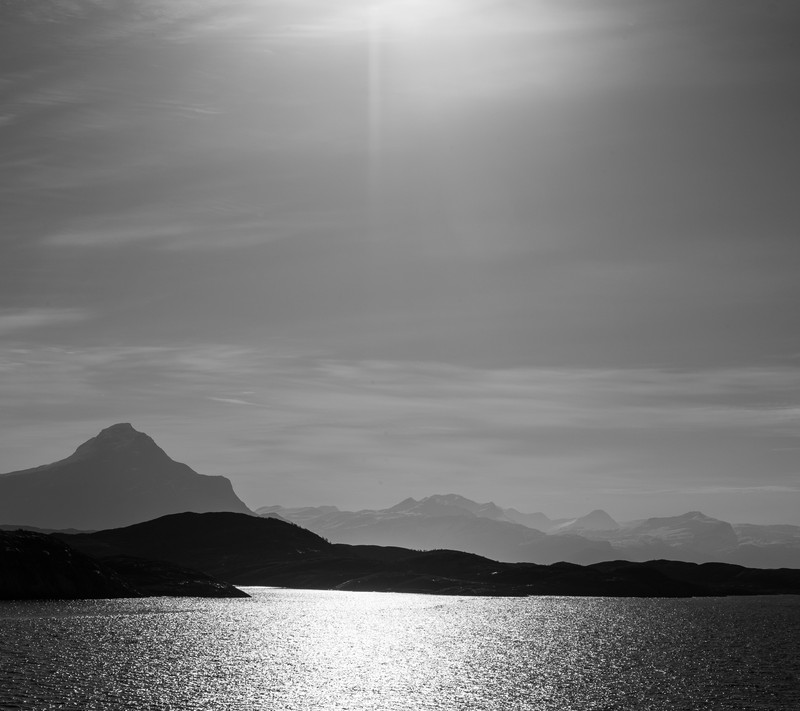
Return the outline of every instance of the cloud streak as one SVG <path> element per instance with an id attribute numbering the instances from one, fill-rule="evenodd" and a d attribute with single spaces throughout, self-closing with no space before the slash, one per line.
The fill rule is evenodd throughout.
<path id="1" fill-rule="evenodd" d="M 70 248 L 116 248 L 122 246 L 141 245 L 169 251 L 204 250 L 212 251 L 260 245 L 297 235 L 317 232 L 335 222 L 330 215 L 315 215 L 306 213 L 294 216 L 270 217 L 262 211 L 258 214 L 248 214 L 248 208 L 211 203 L 202 205 L 168 206 L 159 211 L 135 212 L 75 225 L 68 230 L 50 234 L 43 239 L 44 246 Z M 186 216 L 179 221 L 174 216 L 181 213 Z"/>
<path id="2" fill-rule="evenodd" d="M 345 361 L 278 350 L 258 350 L 243 346 L 204 345 L 200 346 L 86 348 L 82 349 L 47 348 L 5 351 L 2 362 L 31 372 L 30 387 L 42 373 L 112 388 L 118 382 L 123 389 L 138 378 L 155 384 L 170 380 L 189 395 L 205 393 L 208 400 L 252 406 L 287 413 L 302 411 L 320 423 L 332 421 L 367 425 L 371 419 L 385 417 L 385 422 L 432 422 L 435 430 L 495 431 L 561 427 L 595 428 L 604 430 L 654 428 L 696 429 L 760 428 L 777 431 L 792 428 L 800 421 L 800 382 L 797 368 L 750 368 L 676 372 L 656 369 L 607 370 L 573 369 L 483 369 L 441 364 L 380 361 Z M 82 311 L 36 309 L 0 316 L 0 326 L 8 331 L 64 323 L 87 317 Z"/>
<path id="3" fill-rule="evenodd" d="M 247 500 L 257 506 L 271 501 L 349 504 L 339 498 L 344 490 L 365 505 L 390 504 L 394 498 L 437 490 L 462 491 L 474 497 L 513 500 L 520 488 L 533 487 L 542 500 L 556 502 L 579 478 L 586 492 L 612 492 L 658 490 L 665 467 L 671 470 L 676 492 L 689 488 L 744 497 L 752 487 L 741 470 L 725 471 L 741 446 L 766 456 L 770 447 L 795 440 L 800 417 L 800 393 L 796 368 L 727 369 L 687 372 L 657 370 L 481 369 L 438 364 L 338 360 L 290 349 L 263 349 L 211 344 L 192 346 L 5 350 L 0 361 L 0 370 L 15 376 L 3 379 L 0 397 L 4 430 L 10 438 L 15 428 L 27 431 L 57 432 L 68 409 L 74 415 L 69 435 L 83 422 L 83 437 L 112 421 L 129 421 L 153 435 L 171 454 L 206 473 L 229 473 Z M 797 474 L 783 468 L 788 459 L 777 454 L 779 463 L 760 472 L 764 483 L 752 490 L 778 496 Z M 672 453 L 656 463 L 648 457 L 649 440 L 655 438 Z M 17 456 L 33 456 L 17 448 Z"/>
<path id="4" fill-rule="evenodd" d="M 33 308 L 0 310 L 0 336 L 5 336 L 17 332 L 65 325 L 89 319 L 92 315 L 90 311 L 76 308 L 53 308 L 31 307 Z"/>

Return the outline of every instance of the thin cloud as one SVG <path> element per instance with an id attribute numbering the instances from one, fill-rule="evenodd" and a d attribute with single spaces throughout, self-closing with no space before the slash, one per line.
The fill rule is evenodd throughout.
<path id="1" fill-rule="evenodd" d="M 800 373 L 794 368 L 750 368 L 679 372 L 651 369 L 610 370 L 576 369 L 484 369 L 438 364 L 379 361 L 340 361 L 289 348 L 256 349 L 244 346 L 203 344 L 194 346 L 120 346 L 82 349 L 52 348 L 6 350 L 0 363 L 14 363 L 21 368 L 91 382 L 113 389 L 116 382 L 124 387 L 139 378 L 149 383 L 167 382 L 187 395 L 203 395 L 208 401 L 262 407 L 296 424 L 296 414 L 308 426 L 335 421 L 340 426 L 375 428 L 400 425 L 401 431 L 493 436 L 552 428 L 614 430 L 687 430 L 788 431 L 800 421 Z M 37 309 L 0 316 L 0 329 L 31 328 L 88 317 L 82 311 Z"/>
<path id="2" fill-rule="evenodd" d="M 228 404 L 245 406 L 252 407 L 260 407 L 259 403 L 251 402 L 244 400 L 236 398 L 220 397 L 209 396 L 208 399 L 212 401 Z"/>
<path id="3" fill-rule="evenodd" d="M 213 203 L 209 205 L 187 205 L 182 208 L 174 205 L 163 209 L 91 221 L 47 236 L 42 240 L 45 246 L 69 248 L 110 248 L 129 245 L 142 245 L 169 251 L 203 250 L 207 251 L 254 246 L 280 240 L 289 237 L 330 228 L 336 221 L 336 216 L 328 214 L 283 215 L 279 219 L 266 214 L 248 214 L 248 208 Z M 175 213 L 187 216 L 176 220 Z"/>
<path id="4" fill-rule="evenodd" d="M 783 454 L 772 452 L 775 444 L 790 441 L 800 418 L 796 368 L 679 372 L 655 370 L 483 369 L 428 363 L 338 360 L 286 347 L 258 349 L 232 343 L 161 347 L 137 345 L 100 348 L 11 348 L 0 351 L 0 421 L 6 470 L 48 462 L 41 449 L 26 446 L 40 437 L 57 443 L 50 460 L 69 453 L 69 446 L 114 421 L 128 421 L 155 437 L 171 455 L 202 472 L 229 474 L 238 490 L 253 506 L 273 502 L 335 503 L 346 506 L 388 504 L 407 495 L 423 495 L 431 490 L 460 491 L 468 496 L 512 501 L 524 491 L 534 491 L 553 506 L 580 482 L 586 496 L 614 490 L 632 498 L 660 489 L 667 478 L 676 498 L 683 489 L 721 492 L 719 496 L 772 495 L 793 493 Z M 755 488 L 742 478 L 750 475 L 729 451 L 739 445 L 758 453 L 762 483 Z M 696 450 L 698 436 L 714 447 Z M 783 389 L 784 403 L 774 403 L 775 390 Z"/>
<path id="5" fill-rule="evenodd" d="M 80 231 L 69 231 L 53 235 L 47 238 L 45 242 L 53 246 L 72 247 L 105 247 L 134 242 L 162 240 L 185 236 L 191 232 L 192 225 L 174 225 L 149 227 L 139 226 L 132 226 L 128 227 L 120 226 L 107 229 L 92 229 Z"/>
<path id="6" fill-rule="evenodd" d="M 29 308 L 18 310 L 0 310 L 0 335 L 6 335 L 19 331 L 63 325 L 89 319 L 92 314 L 87 310 L 72 308 Z"/>

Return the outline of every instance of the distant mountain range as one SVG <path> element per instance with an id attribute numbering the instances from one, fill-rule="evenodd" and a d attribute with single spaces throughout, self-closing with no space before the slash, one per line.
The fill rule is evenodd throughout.
<path id="1" fill-rule="evenodd" d="M 378 510 L 342 511 L 333 506 L 289 508 L 268 505 L 255 511 L 262 516 L 280 516 L 338 543 L 387 545 L 418 549 L 451 548 L 510 562 L 554 563 L 564 561 L 585 565 L 613 559 L 636 561 L 666 559 L 700 563 L 718 561 L 754 567 L 800 567 L 800 526 L 761 526 L 750 524 L 733 524 L 695 512 L 672 517 L 661 517 L 620 523 L 600 509 L 579 518 L 555 520 L 540 512 L 527 514 L 514 509 L 504 509 L 491 502 L 482 504 L 455 494 L 429 496 L 420 500 L 409 498 L 390 508 Z"/>
<path id="2" fill-rule="evenodd" d="M 174 461 L 147 435 L 134 429 L 130 424 L 120 423 L 107 428 L 83 444 L 69 457 L 51 464 L 0 475 L 0 524 L 14 524 L 49 529 L 73 529 L 90 530 L 128 525 L 176 512 L 230 511 L 252 513 L 235 494 L 230 481 L 226 477 L 200 475 L 188 466 Z"/>
<path id="3" fill-rule="evenodd" d="M 343 511 L 334 506 L 291 508 L 270 505 L 257 510 L 257 514 L 291 521 L 334 543 L 398 547 L 416 550 L 446 549 L 462 551 L 499 561 L 549 564 L 563 561 L 583 565 L 618 559 L 633 561 L 666 559 L 700 563 L 717 561 L 763 568 L 800 567 L 800 526 L 764 526 L 728 523 L 694 511 L 678 516 L 618 522 L 601 509 L 575 519 L 552 519 L 541 512 L 527 513 L 490 503 L 479 503 L 453 493 L 405 500 L 384 510 Z M 174 461 L 147 435 L 122 422 L 105 429 L 79 447 L 71 456 L 52 464 L 0 475 L 0 529 L 22 527 L 49 530 L 94 530 L 124 527 L 175 513 L 224 511 L 254 515 L 234 492 L 230 481 L 222 476 L 202 476 L 183 464 Z"/>

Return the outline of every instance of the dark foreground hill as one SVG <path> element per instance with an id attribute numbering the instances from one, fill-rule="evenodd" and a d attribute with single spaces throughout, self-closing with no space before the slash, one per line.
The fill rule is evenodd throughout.
<path id="1" fill-rule="evenodd" d="M 174 514 L 131 526 L 92 533 L 70 534 L 62 533 L 54 534 L 72 546 L 96 558 L 118 555 L 133 555 L 141 558 L 162 560 L 202 571 L 224 580 L 245 584 L 253 580 L 262 581 L 261 566 L 277 564 L 289 565 L 296 561 L 309 561 L 330 557 L 333 546 L 322 538 L 298 526 L 278 520 L 225 512 Z M 249 584 L 273 584 L 268 582 L 257 582 Z"/>
<path id="2" fill-rule="evenodd" d="M 0 475 L 0 523 L 51 529 L 67 529 L 94 530 L 126 525 L 155 518 L 166 514 L 187 511 L 233 511 L 250 514 L 249 508 L 235 495 L 230 481 L 226 477 L 200 475 L 185 464 L 174 461 L 147 435 L 134 429 L 130 424 L 122 423 L 104 429 L 95 437 L 80 445 L 72 455 L 55 463 Z"/>
<path id="3" fill-rule="evenodd" d="M 219 597 L 246 597 L 245 593 L 230 585 L 216 580 L 207 574 L 162 561 L 145 560 L 124 555 L 96 559 L 74 549 L 54 536 L 24 531 L 0 531 L 0 599 L 90 599 L 153 596 L 157 595 Z"/>
<path id="4" fill-rule="evenodd" d="M 700 564 L 672 561 L 643 562 L 613 561 L 584 566 L 568 563 L 541 565 L 526 563 L 502 563 L 473 554 L 447 550 L 421 552 L 402 548 L 365 545 L 332 544 L 317 535 L 288 522 L 230 513 L 175 514 L 129 527 L 91 533 L 57 535 L 72 546 L 92 556 L 128 555 L 158 559 L 202 571 L 237 585 L 270 585 L 300 588 L 485 595 L 577 595 L 663 597 L 767 594 L 800 594 L 800 570 L 761 570 L 726 564 Z"/>

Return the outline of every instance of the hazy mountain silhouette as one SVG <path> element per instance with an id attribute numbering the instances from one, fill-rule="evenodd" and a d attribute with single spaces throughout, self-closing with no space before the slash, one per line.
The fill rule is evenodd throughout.
<path id="1" fill-rule="evenodd" d="M 429 496 L 420 500 L 409 498 L 387 509 L 350 512 L 331 506 L 294 508 L 271 506 L 258 509 L 259 515 L 279 515 L 336 542 L 408 547 L 417 549 L 450 548 L 511 562 L 553 563 L 563 561 L 584 565 L 615 559 L 643 561 L 661 558 L 701 563 L 718 561 L 755 567 L 800 567 L 800 526 L 777 526 L 733 525 L 698 512 L 619 523 L 601 509 L 575 519 L 553 520 L 541 513 L 528 514 L 512 509 L 504 509 L 492 503 L 481 504 L 455 494 Z M 526 525 L 526 521 L 539 523 L 540 527 Z"/>
<path id="2" fill-rule="evenodd" d="M 180 566 L 187 566 L 239 585 L 273 585 L 302 588 L 492 595 L 555 595 L 672 596 L 787 593 L 800 593 L 800 571 L 784 570 L 772 571 L 752 570 L 739 566 L 719 564 L 700 565 L 666 561 L 639 563 L 614 561 L 585 566 L 563 563 L 548 565 L 499 562 L 472 554 L 451 550 L 415 551 L 396 547 L 335 545 L 293 524 L 273 519 L 231 513 L 174 514 L 126 528 L 91 533 L 54 535 L 88 555 L 130 555 L 156 558 Z"/>
<path id="3" fill-rule="evenodd" d="M 89 530 L 121 526 L 151 519 L 170 513 L 189 511 L 230 511 L 252 513 L 234 492 L 230 481 L 226 477 L 200 475 L 185 464 L 175 462 L 148 436 L 125 422 L 107 428 L 83 444 L 69 457 L 48 465 L 0 475 L 0 523 L 32 526 L 48 529 L 76 529 Z"/>
<path id="4" fill-rule="evenodd" d="M 729 561 L 739 545 L 739 538 L 730 523 L 704 515 L 696 510 L 675 517 L 659 517 L 630 522 L 613 529 L 582 529 L 581 534 L 585 537 L 609 542 L 620 555 L 630 560 L 645 560 L 661 558 L 699 562 L 716 561 Z"/>
<path id="5" fill-rule="evenodd" d="M 542 512 L 526 513 L 521 512 L 514 508 L 506 508 L 504 511 L 506 517 L 513 522 L 545 532 L 549 531 L 552 527 L 554 522 Z"/>
<path id="6" fill-rule="evenodd" d="M 800 568 L 800 526 L 763 526 L 748 524 L 732 524 L 706 515 L 698 510 L 671 517 L 657 517 L 622 523 L 614 528 L 602 528 L 598 525 L 578 527 L 579 518 L 574 524 L 557 526 L 550 532 L 556 534 L 569 530 L 591 540 L 606 542 L 612 546 L 614 557 L 635 561 L 646 561 L 660 558 L 700 563 L 721 562 L 761 568 Z"/>
<path id="7" fill-rule="evenodd" d="M 800 568 L 800 526 L 782 525 L 733 524 L 734 531 L 739 539 L 739 545 L 727 558 L 730 562 L 751 567 L 781 567 Z"/>
<path id="8" fill-rule="evenodd" d="M 506 516 L 505 511 L 492 502 L 480 504 L 457 494 L 447 494 L 443 495 L 432 495 L 418 501 L 412 498 L 408 498 L 386 511 L 411 514 L 418 514 L 426 516 L 462 516 L 466 514 L 471 514 L 481 518 L 485 518 L 513 523 L 511 519 Z"/>
<path id="9" fill-rule="evenodd" d="M 547 564 L 562 561 L 584 565 L 615 559 L 643 561 L 661 558 L 699 563 L 717 561 L 757 567 L 800 567 L 800 526 L 733 525 L 698 512 L 619 523 L 601 509 L 575 519 L 551 519 L 541 512 L 526 513 L 472 500 L 456 494 L 437 494 L 417 500 L 409 498 L 385 510 L 343 511 L 334 506 L 291 508 L 273 506 L 260 508 L 257 513 L 295 523 L 336 543 L 389 546 L 420 550 L 443 549 L 464 551 L 499 561 Z M 173 461 L 150 437 L 124 422 L 104 429 L 64 460 L 27 470 L 0 475 L 0 529 L 21 526 L 49 530 L 99 530 L 143 522 L 172 513 L 226 511 L 251 514 L 224 476 L 201 476 L 186 465 Z"/>
<path id="10" fill-rule="evenodd" d="M 562 523 L 551 526 L 548 532 L 566 532 L 581 533 L 591 531 L 609 531 L 618 529 L 619 525 L 609 514 L 602 510 L 597 509 L 582 517 Z"/>
<path id="11" fill-rule="evenodd" d="M 481 504 L 456 494 L 434 495 L 418 500 L 409 498 L 392 507 L 383 510 L 341 511 L 335 507 L 306 507 L 291 509 L 276 506 L 259 508 L 256 512 L 263 516 L 278 515 L 338 543 L 396 546 L 420 550 L 445 549 L 459 550 L 502 561 L 548 563 L 566 560 L 583 564 L 607 560 L 613 556 L 613 549 L 607 542 L 589 540 L 579 536 L 547 536 L 540 531 L 512 521 L 501 508 L 492 503 Z"/>

